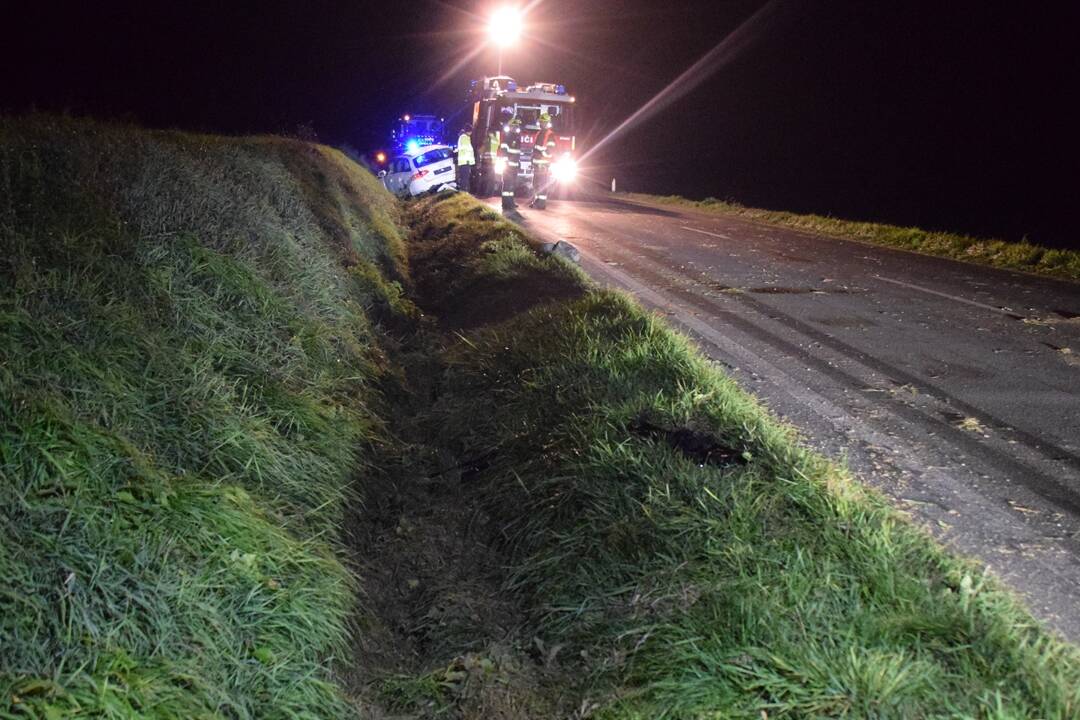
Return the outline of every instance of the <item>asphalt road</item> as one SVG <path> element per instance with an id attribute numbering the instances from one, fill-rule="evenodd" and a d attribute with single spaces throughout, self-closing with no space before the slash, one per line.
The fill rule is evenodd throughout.
<path id="1" fill-rule="evenodd" d="M 783 419 L 798 428 L 808 444 L 847 464 L 859 478 L 878 488 L 946 544 L 981 561 L 1025 597 L 1035 614 L 1074 641 L 1080 640 L 1080 286 L 691 211 L 653 208 L 616 200 L 554 203 L 544 213 L 523 208 L 513 219 L 546 241 L 568 240 L 582 252 L 582 267 L 600 283 L 626 289 L 697 340 L 703 351 Z"/>

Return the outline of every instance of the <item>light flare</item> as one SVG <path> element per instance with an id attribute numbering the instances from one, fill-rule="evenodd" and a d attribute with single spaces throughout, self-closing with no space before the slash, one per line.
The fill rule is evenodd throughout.
<path id="1" fill-rule="evenodd" d="M 469 42 L 472 49 L 452 63 L 448 67 L 426 90 L 424 94 L 429 94 L 449 81 L 455 78 L 490 48 L 490 44 L 477 38 L 476 42 Z M 471 30 L 461 31 L 463 36 L 473 38 L 479 33 L 485 22 L 484 18 L 472 12 L 458 8 L 442 0 L 433 0 L 436 4 L 463 16 L 464 20 L 472 26 Z M 517 10 L 522 22 L 522 29 L 518 36 L 527 42 L 535 40 L 524 26 L 524 20 L 533 11 L 543 4 L 544 0 L 533 0 Z M 486 20 L 490 40 L 491 17 Z"/>
<path id="2" fill-rule="evenodd" d="M 554 180 L 560 183 L 568 183 L 572 182 L 576 179 L 578 170 L 577 163 L 572 157 L 565 157 L 558 160 L 551 165 L 551 173 Z"/>
<path id="3" fill-rule="evenodd" d="M 488 26 L 489 39 L 496 45 L 504 48 L 515 44 L 521 37 L 523 30 L 523 19 L 521 10 L 511 6 L 506 6 L 498 9 L 492 14 Z"/>
<path id="4" fill-rule="evenodd" d="M 594 145 L 582 157 L 583 161 L 620 134 L 627 131 L 654 116 L 688 94 L 717 72 L 729 64 L 759 38 L 767 25 L 773 21 L 777 10 L 777 0 L 770 0 L 753 14 L 690 67 Z"/>

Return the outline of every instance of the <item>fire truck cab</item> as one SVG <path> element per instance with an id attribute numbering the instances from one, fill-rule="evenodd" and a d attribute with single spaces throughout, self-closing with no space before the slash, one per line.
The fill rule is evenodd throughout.
<path id="1" fill-rule="evenodd" d="M 473 145 L 477 152 L 477 170 L 472 184 L 486 197 L 495 194 L 500 186 L 503 166 L 499 161 L 495 143 L 495 134 L 500 145 L 507 130 L 506 124 L 511 117 L 521 118 L 524 133 L 534 133 L 540 131 L 539 118 L 544 112 L 551 116 L 556 143 L 555 159 L 571 164 L 576 155 L 576 127 L 574 121 L 574 97 L 569 95 L 564 86 L 552 83 L 536 83 L 522 87 L 510 76 L 494 76 L 472 81 L 468 93 L 473 129 Z M 518 195 L 523 198 L 532 192 L 533 171 L 530 148 L 526 147 L 522 155 L 522 161 L 518 176 Z"/>

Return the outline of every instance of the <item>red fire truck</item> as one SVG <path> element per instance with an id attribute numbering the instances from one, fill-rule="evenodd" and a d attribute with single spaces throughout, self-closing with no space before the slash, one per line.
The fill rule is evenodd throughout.
<path id="1" fill-rule="evenodd" d="M 493 145 L 501 141 L 511 117 L 520 118 L 525 132 L 539 131 L 539 118 L 544 112 L 551 116 L 557 144 L 550 173 L 557 186 L 551 194 L 555 196 L 571 183 L 576 172 L 577 145 L 574 118 L 575 98 L 568 94 L 564 86 L 552 83 L 536 83 L 522 87 L 510 76 L 494 76 L 472 81 L 468 95 L 473 133 L 473 144 L 477 154 L 477 166 L 472 184 L 486 197 L 498 192 L 505 163 L 493 149 Z M 531 194 L 533 187 L 533 168 L 525 152 L 518 175 L 518 198 Z"/>

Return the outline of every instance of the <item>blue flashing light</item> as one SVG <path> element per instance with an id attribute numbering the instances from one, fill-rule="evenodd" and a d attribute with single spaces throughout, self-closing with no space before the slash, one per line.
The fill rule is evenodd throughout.
<path id="1" fill-rule="evenodd" d="M 508 91 L 509 91 L 513 92 L 517 90 L 517 83 L 512 80 L 508 82 L 507 87 Z"/>
<path id="2" fill-rule="evenodd" d="M 566 88 L 564 85 L 557 85 L 555 89 L 556 94 L 559 95 L 564 95 L 567 93 Z"/>
<path id="3" fill-rule="evenodd" d="M 406 148 L 409 152 L 413 152 L 417 151 L 420 147 L 420 143 L 415 139 L 410 139 L 406 144 Z"/>

